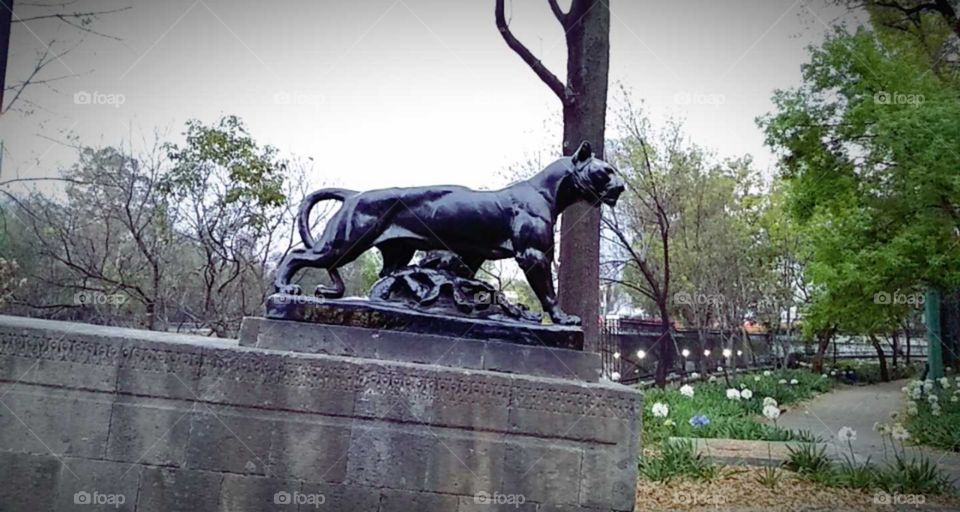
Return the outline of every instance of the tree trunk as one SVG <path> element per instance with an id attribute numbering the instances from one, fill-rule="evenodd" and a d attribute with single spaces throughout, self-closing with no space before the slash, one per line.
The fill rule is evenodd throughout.
<path id="1" fill-rule="evenodd" d="M 666 384 L 666 377 L 674 363 L 675 349 L 671 334 L 671 328 L 669 314 L 667 308 L 666 301 L 658 305 L 661 317 L 661 333 L 658 339 L 658 362 L 655 374 L 655 382 L 658 387 L 664 388 Z"/>
<path id="2" fill-rule="evenodd" d="M 824 362 L 826 351 L 830 344 L 832 337 L 832 329 L 828 329 L 817 334 L 817 351 L 813 363 L 813 371 L 817 373 L 823 373 Z"/>
<path id="3" fill-rule="evenodd" d="M 911 360 L 911 338 L 909 328 L 909 324 L 907 324 L 904 330 L 905 334 L 906 348 L 906 357 L 905 364 L 909 367 Z"/>
<path id="4" fill-rule="evenodd" d="M 12 30 L 13 0 L 4 0 L 0 5 L 0 113 L 4 112 L 4 91 L 6 87 L 5 77 L 7 73 L 7 65 L 10 43 L 10 37 Z"/>
<path id="5" fill-rule="evenodd" d="M 898 333 L 895 329 L 891 335 L 892 355 L 892 364 L 895 369 L 898 368 L 898 360 L 899 342 L 899 338 Z"/>
<path id="6" fill-rule="evenodd" d="M 871 334 L 870 337 L 871 342 L 877 353 L 880 367 L 880 377 L 883 382 L 889 382 L 890 380 L 886 359 L 882 346 L 876 336 Z"/>
<path id="7" fill-rule="evenodd" d="M 570 155 L 583 140 L 590 142 L 598 159 L 604 157 L 605 122 L 608 82 L 610 14 L 609 7 L 605 0 L 574 0 L 567 16 L 566 38 L 568 54 L 567 65 L 567 86 L 571 96 L 564 102 L 563 113 L 564 128 L 563 141 L 563 155 Z M 562 216 L 558 282 L 560 307 L 566 312 L 581 316 L 585 340 L 585 351 L 598 351 L 599 321 L 599 257 L 600 209 L 584 203 L 579 203 L 569 207 Z"/>

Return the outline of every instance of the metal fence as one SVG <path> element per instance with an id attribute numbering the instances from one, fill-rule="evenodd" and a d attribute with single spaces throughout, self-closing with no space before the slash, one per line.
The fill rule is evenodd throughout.
<path id="1" fill-rule="evenodd" d="M 799 337 L 765 333 L 735 333 L 712 330 L 673 330 L 663 334 L 658 322 L 631 320 L 607 321 L 601 325 L 600 349 L 605 377 L 628 384 L 652 378 L 658 362 L 660 339 L 672 347 L 674 363 L 668 372 L 678 375 L 694 373 L 714 373 L 724 367 L 735 369 L 775 367 L 797 361 L 811 361 L 816 352 L 816 345 L 802 342 Z M 825 356 L 828 361 L 877 358 L 877 350 L 865 339 L 850 337 L 839 337 L 828 346 Z M 912 335 L 910 361 L 926 359 L 926 342 L 918 335 Z M 897 355 L 904 361 L 907 355 L 905 344 L 900 344 Z M 888 358 L 893 354 L 890 344 L 886 343 L 883 347 Z"/>

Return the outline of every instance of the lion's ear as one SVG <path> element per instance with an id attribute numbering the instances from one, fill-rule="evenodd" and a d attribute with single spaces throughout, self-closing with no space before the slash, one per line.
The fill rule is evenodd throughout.
<path id="1" fill-rule="evenodd" d="M 572 160 L 574 164 L 579 164 L 587 161 L 593 156 L 593 152 L 590 143 L 587 141 L 583 141 L 577 150 L 572 156 Z"/>

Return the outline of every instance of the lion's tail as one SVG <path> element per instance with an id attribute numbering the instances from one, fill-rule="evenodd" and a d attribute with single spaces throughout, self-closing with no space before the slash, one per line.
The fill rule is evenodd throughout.
<path id="1" fill-rule="evenodd" d="M 297 217 L 298 230 L 303 242 L 308 249 L 313 247 L 316 242 L 310 230 L 310 215 L 313 208 L 318 202 L 326 200 L 333 200 L 344 201 L 346 197 L 358 193 L 352 190 L 336 188 L 328 188 L 315 191 L 306 196 L 300 205 Z"/>

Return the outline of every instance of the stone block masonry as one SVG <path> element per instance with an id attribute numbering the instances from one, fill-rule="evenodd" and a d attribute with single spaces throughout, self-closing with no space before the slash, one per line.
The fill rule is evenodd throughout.
<path id="1" fill-rule="evenodd" d="M 141 511 L 297 511 L 320 510 L 352 512 L 571 511 L 633 511 L 641 402 L 640 393 L 616 384 L 583 381 L 579 369 L 568 379 L 451 366 L 248 347 L 202 337 L 0 316 L 0 511 L 120 510 Z M 271 327 L 273 335 L 284 336 L 283 325 Z"/>

